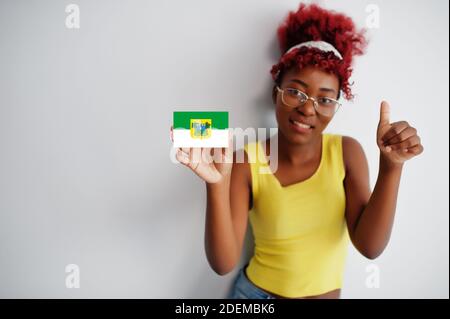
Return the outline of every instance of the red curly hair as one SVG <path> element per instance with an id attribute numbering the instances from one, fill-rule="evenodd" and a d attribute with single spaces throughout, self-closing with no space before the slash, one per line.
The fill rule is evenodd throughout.
<path id="1" fill-rule="evenodd" d="M 290 12 L 284 22 L 278 29 L 278 38 L 282 56 L 277 64 L 272 67 L 271 73 L 274 80 L 279 86 L 284 72 L 294 66 L 301 68 L 310 65 L 319 67 L 325 71 L 337 75 L 340 85 L 340 89 L 344 94 L 347 100 L 353 99 L 349 79 L 352 73 L 352 65 L 354 56 L 363 54 L 368 41 L 364 37 L 365 29 L 357 30 L 352 19 L 342 14 L 332 11 L 324 9 L 314 4 L 309 5 L 301 4 L 296 12 Z M 313 48 L 302 47 L 285 54 L 290 48 L 298 44 L 309 41 L 321 41 L 331 43 L 339 52 L 343 57 L 342 61 L 331 52 L 326 52 Z"/>

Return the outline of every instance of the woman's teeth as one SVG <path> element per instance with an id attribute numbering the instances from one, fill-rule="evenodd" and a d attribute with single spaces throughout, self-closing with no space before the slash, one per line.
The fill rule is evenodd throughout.
<path id="1" fill-rule="evenodd" d="M 294 124 L 300 127 L 307 129 L 311 128 L 311 126 L 301 123 L 302 122 L 293 121 Z"/>

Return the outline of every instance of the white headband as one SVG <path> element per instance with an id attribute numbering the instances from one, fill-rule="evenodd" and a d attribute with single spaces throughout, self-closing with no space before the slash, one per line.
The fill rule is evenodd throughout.
<path id="1" fill-rule="evenodd" d="M 294 50 L 302 47 L 315 48 L 320 50 L 324 52 L 333 52 L 335 56 L 342 60 L 343 58 L 341 54 L 339 52 L 334 46 L 327 42 L 323 41 L 307 41 L 309 42 L 304 42 L 294 46 L 288 50 L 285 54 L 286 54 Z"/>

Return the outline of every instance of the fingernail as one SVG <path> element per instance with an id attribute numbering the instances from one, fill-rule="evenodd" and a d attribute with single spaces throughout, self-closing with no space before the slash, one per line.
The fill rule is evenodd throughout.
<path id="1" fill-rule="evenodd" d="M 393 149 L 392 148 L 388 146 L 387 148 L 386 146 L 386 151 L 389 152 Z"/>

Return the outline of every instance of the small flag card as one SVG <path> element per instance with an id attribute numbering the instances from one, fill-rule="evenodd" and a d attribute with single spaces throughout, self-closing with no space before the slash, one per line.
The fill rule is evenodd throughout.
<path id="1" fill-rule="evenodd" d="M 173 112 L 173 139 L 174 147 L 228 147 L 228 112 Z"/>

